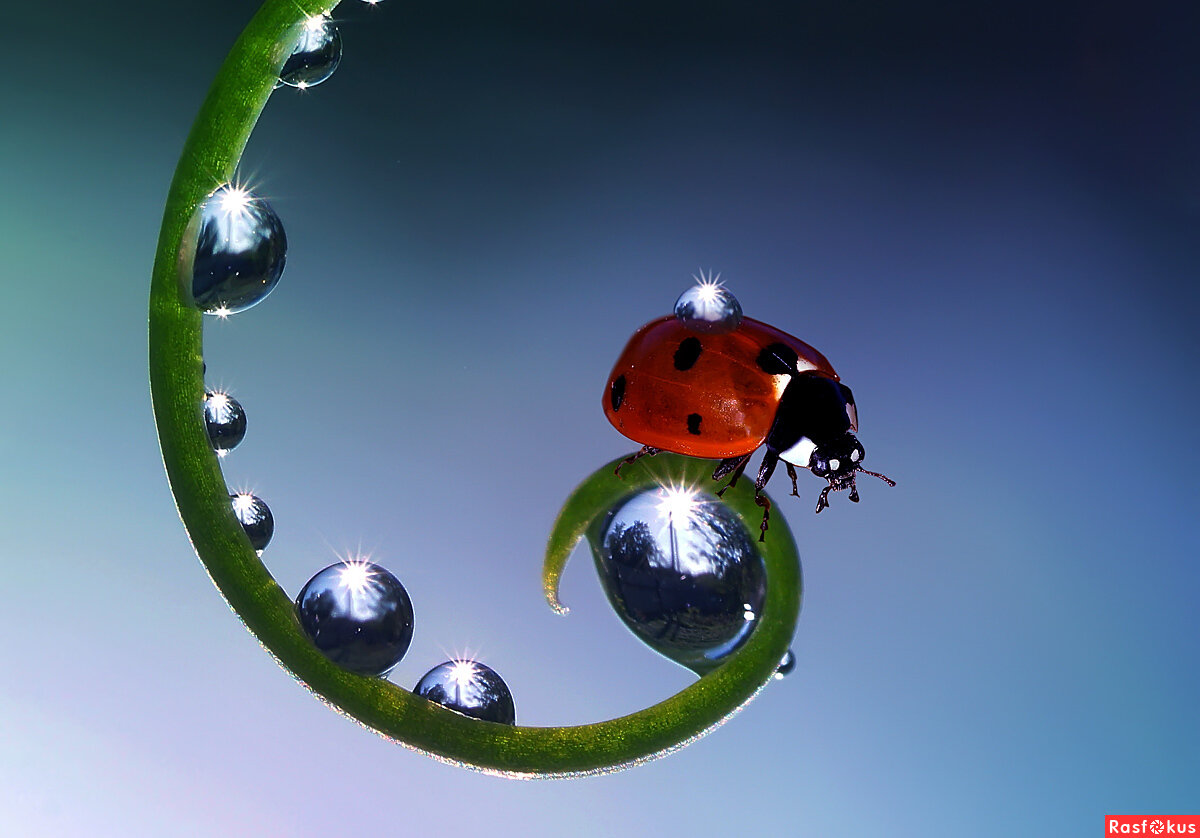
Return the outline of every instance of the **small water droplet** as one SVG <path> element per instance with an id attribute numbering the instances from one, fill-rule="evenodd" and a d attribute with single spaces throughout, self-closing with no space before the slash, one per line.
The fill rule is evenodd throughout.
<path id="1" fill-rule="evenodd" d="M 202 206 L 200 228 L 193 269 L 192 296 L 197 306 L 206 313 L 224 316 L 246 310 L 264 299 L 276 285 L 283 271 L 287 246 L 285 233 L 278 217 L 266 201 L 239 187 L 224 185 L 216 190 Z"/>
<path id="2" fill-rule="evenodd" d="M 239 402 L 228 394 L 220 391 L 210 391 L 205 394 L 203 405 L 203 414 L 207 432 L 213 447 L 219 454 L 223 454 L 237 446 L 245 436 L 247 424 L 246 414 Z"/>
<path id="3" fill-rule="evenodd" d="M 604 590 L 619 617 L 641 640 L 665 656 L 701 674 L 715 667 L 748 638 L 757 622 L 765 597 L 765 571 L 762 559 L 742 521 L 728 506 L 714 496 L 683 489 L 659 488 L 633 494 L 598 519 L 588 537 Z"/>
<path id="4" fill-rule="evenodd" d="M 421 678 L 414 690 L 416 694 L 463 714 L 478 719 L 506 724 L 515 724 L 515 708 L 510 690 L 501 677 L 488 666 L 473 660 L 452 660 L 440 664 L 432 669 Z"/>
<path id="5" fill-rule="evenodd" d="M 233 510 L 255 550 L 261 552 L 269 543 L 273 535 L 274 527 L 273 516 L 265 502 L 250 493 L 243 492 L 229 495 Z"/>
<path id="6" fill-rule="evenodd" d="M 675 316 L 690 330 L 706 334 L 724 333 L 736 330 L 742 319 L 742 310 L 738 301 L 719 281 L 719 276 L 706 275 L 702 272 L 696 284 L 684 292 L 675 303 L 674 310 Z"/>
<path id="7" fill-rule="evenodd" d="M 411 643 L 414 621 L 413 605 L 405 589 L 398 579 L 383 567 L 362 559 L 348 559 L 324 568 L 312 577 L 297 597 L 296 604 L 299 621 L 317 648 L 330 660 L 348 670 L 365 675 L 386 675 L 403 657 Z"/>
<path id="8" fill-rule="evenodd" d="M 782 659 L 773 676 L 775 680 L 781 680 L 788 675 L 794 670 L 796 663 L 796 659 L 793 652 L 790 648 Z"/>
<path id="9" fill-rule="evenodd" d="M 280 82 L 303 90 L 326 81 L 338 67 L 342 53 L 342 44 L 339 32 L 334 23 L 325 14 L 309 17 L 302 26 L 300 36 L 292 53 L 281 70 Z"/>

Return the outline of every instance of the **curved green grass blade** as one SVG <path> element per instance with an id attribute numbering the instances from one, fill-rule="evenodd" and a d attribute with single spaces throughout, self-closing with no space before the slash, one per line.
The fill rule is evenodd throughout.
<path id="1" fill-rule="evenodd" d="M 216 587 L 246 626 L 286 670 L 333 708 L 388 738 L 439 759 L 478 770 L 522 777 L 590 774 L 625 767 L 674 750 L 717 725 L 743 705 L 769 680 L 791 639 L 799 609 L 800 579 L 795 545 L 783 522 L 774 523 L 764 550 L 768 581 L 767 601 L 758 627 L 747 643 L 721 667 L 662 703 L 623 718 L 575 727 L 513 727 L 474 720 L 437 706 L 383 679 L 366 678 L 340 669 L 317 651 L 299 626 L 292 602 L 255 554 L 231 509 L 228 490 L 204 428 L 201 405 L 203 395 L 202 316 L 191 304 L 189 288 L 198 208 L 215 187 L 232 180 L 241 153 L 305 18 L 331 10 L 335 3 L 328 0 L 267 0 L 242 34 L 217 75 L 186 142 L 167 199 L 153 273 L 149 309 L 149 367 L 152 401 L 166 471 L 177 507 L 195 549 Z M 594 516 L 611 490 L 594 476 L 572 495 L 551 536 L 547 562 L 561 571 L 585 516 Z M 685 475 L 711 467 L 678 457 L 660 460 Z M 753 514 L 743 487 L 727 499 L 744 516 Z M 626 481 L 641 480 L 642 471 L 630 469 Z"/>

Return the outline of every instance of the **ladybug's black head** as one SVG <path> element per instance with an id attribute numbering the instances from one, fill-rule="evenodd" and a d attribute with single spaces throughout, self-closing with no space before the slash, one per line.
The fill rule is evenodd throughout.
<path id="1" fill-rule="evenodd" d="M 856 504 L 859 500 L 855 479 L 857 473 L 861 472 L 875 476 L 892 486 L 896 483 L 884 475 L 862 469 L 861 464 L 865 456 L 865 450 L 854 435 L 848 432 L 831 441 L 815 446 L 810 457 L 809 467 L 814 475 L 827 479 L 830 484 L 821 491 L 816 508 L 817 514 L 829 506 L 828 495 L 830 491 L 850 490 L 849 499 Z"/>
<path id="2" fill-rule="evenodd" d="M 809 467 L 814 475 L 836 482 L 840 482 L 846 479 L 853 479 L 854 472 L 858 469 L 865 455 L 865 450 L 854 435 L 848 432 L 830 442 L 815 446 L 810 458 Z"/>
<path id="3" fill-rule="evenodd" d="M 850 490 L 850 501 L 860 501 L 854 480 L 858 472 L 871 474 L 894 486 L 894 482 L 882 475 L 862 469 L 861 464 L 865 456 L 865 450 L 851 431 L 857 430 L 857 411 L 852 393 L 847 386 L 832 378 L 814 373 L 802 373 L 792 377 L 781 398 L 771 430 L 766 440 L 767 448 L 787 464 L 811 469 L 814 475 L 828 480 L 829 485 L 822 490 L 816 509 L 818 513 L 828 506 L 829 491 Z"/>

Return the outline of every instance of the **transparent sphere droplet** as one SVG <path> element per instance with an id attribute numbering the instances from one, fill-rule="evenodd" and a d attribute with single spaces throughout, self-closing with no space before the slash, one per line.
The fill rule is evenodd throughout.
<path id="1" fill-rule="evenodd" d="M 233 511 L 240 522 L 254 549 L 261 552 L 269 543 L 273 535 L 274 527 L 273 517 L 267 505 L 260 499 L 252 494 L 244 492 L 230 495 Z"/>
<path id="2" fill-rule="evenodd" d="M 308 18 L 302 26 L 300 35 L 295 48 L 281 70 L 280 81 L 289 86 L 304 89 L 322 83 L 331 76 L 339 64 L 342 53 L 341 37 L 334 23 L 327 16 L 317 15 Z"/>
<path id="3" fill-rule="evenodd" d="M 773 677 L 777 680 L 781 680 L 788 675 L 794 670 L 796 663 L 796 659 L 793 651 L 789 649 L 779 664 Z"/>
<path id="4" fill-rule="evenodd" d="M 496 672 L 484 664 L 470 660 L 451 660 L 438 665 L 423 676 L 414 689 L 416 694 L 460 713 L 477 719 L 507 724 L 515 724 L 515 709 L 511 692 L 506 684 Z"/>
<path id="5" fill-rule="evenodd" d="M 736 298 L 716 279 L 709 277 L 699 278 L 698 283 L 682 294 L 675 303 L 674 314 L 689 330 L 709 334 L 730 332 L 736 329 L 742 320 L 742 309 Z"/>
<path id="6" fill-rule="evenodd" d="M 286 252 L 286 237 L 281 222 L 268 203 L 240 187 L 225 185 L 216 190 L 205 203 L 201 211 L 200 229 L 193 270 L 192 295 L 197 306 L 206 313 L 222 316 L 246 310 L 264 299 L 276 285 L 283 271 Z"/>
<path id="7" fill-rule="evenodd" d="M 721 501 L 713 496 L 676 487 L 645 490 L 626 498 L 595 523 L 588 536 L 603 587 L 618 616 L 642 641 L 667 657 L 701 674 L 715 667 L 746 640 L 756 624 L 765 598 L 765 568 L 754 542 L 740 518 Z"/>
<path id="8" fill-rule="evenodd" d="M 414 615 L 412 603 L 403 585 L 385 568 L 365 560 L 351 559 L 326 567 L 311 578 L 302 589 L 296 600 L 299 621 L 317 648 L 330 660 L 348 670 L 365 675 L 384 675 L 400 661 L 408 649 L 413 635 Z"/>
<path id="9" fill-rule="evenodd" d="M 210 391 L 205 394 L 203 405 L 203 414 L 207 432 L 214 450 L 222 454 L 234 448 L 242 441 L 246 433 L 247 421 L 245 412 L 239 402 L 227 393 L 216 391 Z"/>

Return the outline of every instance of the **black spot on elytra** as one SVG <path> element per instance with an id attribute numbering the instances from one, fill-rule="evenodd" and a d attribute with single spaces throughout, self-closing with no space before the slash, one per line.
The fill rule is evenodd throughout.
<path id="1" fill-rule="evenodd" d="M 687 428 L 689 433 L 695 435 L 700 435 L 700 426 L 702 419 L 701 415 L 697 413 L 688 414 L 687 421 Z"/>
<path id="2" fill-rule="evenodd" d="M 701 353 L 702 346 L 699 340 L 695 337 L 689 337 L 681 341 L 674 355 L 674 366 L 676 370 L 685 371 L 693 367 Z"/>
<path id="3" fill-rule="evenodd" d="M 626 379 L 624 375 L 621 375 L 612 381 L 610 392 L 610 402 L 613 412 L 618 411 L 622 405 L 626 387 Z"/>
<path id="4" fill-rule="evenodd" d="M 757 358 L 757 363 L 760 369 L 771 375 L 793 374 L 797 371 L 798 357 L 796 352 L 785 344 L 781 343 L 772 343 L 762 349 Z"/>

